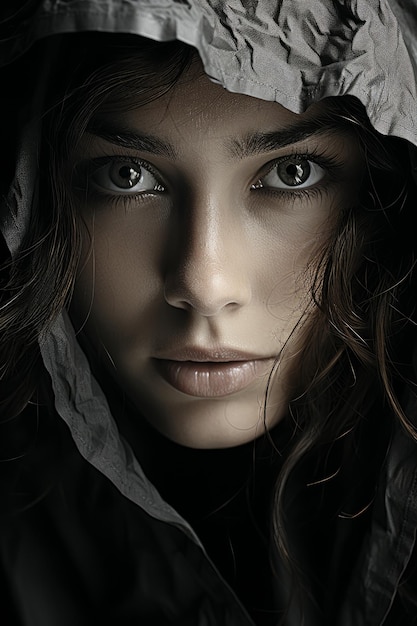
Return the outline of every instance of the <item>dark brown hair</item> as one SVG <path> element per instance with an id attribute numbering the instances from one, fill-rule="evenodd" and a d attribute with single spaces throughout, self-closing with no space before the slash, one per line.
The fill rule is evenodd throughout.
<path id="1" fill-rule="evenodd" d="M 371 127 L 362 105 L 352 97 L 329 99 L 329 122 L 336 127 L 348 127 L 357 134 L 367 166 L 359 202 L 342 211 L 332 238 L 321 253 L 312 292 L 316 310 L 297 373 L 297 387 L 289 408 L 288 426 L 291 432 L 284 451 L 280 442 L 274 442 L 286 459 L 277 480 L 274 514 L 274 534 L 281 553 L 292 559 L 286 516 L 288 487 L 292 474 L 309 471 L 304 484 L 321 484 L 322 479 L 334 475 L 337 486 L 332 515 L 341 515 L 349 505 L 351 515 L 365 508 L 386 447 L 393 415 L 412 437 L 417 437 L 401 406 L 397 388 L 409 377 L 409 340 L 415 328 L 414 297 L 416 284 L 412 213 L 416 200 L 406 145 L 400 140 L 382 137 Z M 50 385 L 39 360 L 38 337 L 47 330 L 59 311 L 69 303 L 80 255 L 80 218 L 68 192 L 70 155 L 96 111 L 152 101 L 171 89 L 196 55 L 191 48 L 179 42 L 155 43 L 134 36 L 89 34 L 57 38 L 49 90 L 45 94 L 39 194 L 28 234 L 12 264 L 4 251 L 0 316 L 1 342 L 1 418 L 8 423 L 15 418 L 16 430 L 25 432 L 25 414 L 29 414 L 30 402 L 48 407 L 53 416 Z M 382 443 L 368 461 L 371 467 L 368 489 L 361 490 L 359 499 L 353 495 L 358 475 L 357 442 L 378 429 Z M 60 63 L 71 58 L 70 76 Z M 314 498 L 319 508 L 322 494 Z"/>

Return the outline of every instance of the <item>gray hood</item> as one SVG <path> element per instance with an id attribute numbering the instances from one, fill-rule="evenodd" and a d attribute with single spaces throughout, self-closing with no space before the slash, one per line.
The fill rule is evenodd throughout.
<path id="1" fill-rule="evenodd" d="M 157 40 L 178 39 L 197 48 L 208 76 L 231 91 L 277 102 L 295 112 L 304 111 L 311 103 L 328 96 L 354 95 L 364 104 L 374 127 L 383 134 L 397 135 L 417 146 L 417 45 L 412 35 L 417 32 L 417 0 L 407 0 L 407 8 L 398 0 L 227 0 L 44 0 L 36 5 L 30 2 L 23 21 L 18 1 L 8 0 L 0 8 L 0 64 L 10 64 L 39 39 L 55 34 L 85 31 L 132 33 Z M 91 374 L 88 363 L 78 344 L 68 317 L 63 310 L 51 332 L 40 340 L 43 361 L 52 378 L 57 411 L 69 426 L 80 453 L 95 467 L 112 481 L 123 494 L 156 518 L 179 526 L 197 541 L 191 528 L 162 499 L 146 478 L 126 441 L 120 436 L 104 395 Z M 8 197 L 2 204 L 2 228 L 11 252 L 17 251 L 26 228 L 36 181 L 37 128 L 22 130 L 22 144 L 16 167 L 16 176 Z"/>
<path id="2" fill-rule="evenodd" d="M 157 40 L 178 39 L 197 48 L 201 57 L 207 74 L 230 91 L 278 102 L 294 112 L 301 112 L 313 102 L 325 97 L 349 94 L 358 97 L 365 106 L 375 128 L 383 134 L 395 134 L 416 144 L 417 128 L 415 120 L 417 48 L 413 35 L 417 30 L 417 1 L 408 0 L 406 4 L 393 0 L 316 0 L 309 2 L 302 0 L 158 0 L 42 0 L 22 22 L 18 2 L 8 1 L 0 11 L 10 14 L 3 24 L 6 35 L 0 34 L 0 63 L 10 63 L 36 41 L 52 34 L 87 31 L 131 33 Z"/>

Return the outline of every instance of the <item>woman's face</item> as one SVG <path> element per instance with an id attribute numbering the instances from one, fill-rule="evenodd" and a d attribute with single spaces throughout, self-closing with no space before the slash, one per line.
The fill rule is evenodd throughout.
<path id="1" fill-rule="evenodd" d="M 326 104 L 316 105 L 300 116 L 274 103 L 228 92 L 194 70 L 185 75 L 172 91 L 154 102 L 128 112 L 107 114 L 93 121 L 77 149 L 74 188 L 85 224 L 83 261 L 80 265 L 71 312 L 77 330 L 83 327 L 91 345 L 112 376 L 147 420 L 166 436 L 183 445 L 198 448 L 230 447 L 252 440 L 277 423 L 285 413 L 297 367 L 300 346 L 308 337 L 308 319 L 313 308 L 310 295 L 314 264 L 310 262 L 324 244 L 340 211 L 356 201 L 362 163 L 355 137 L 325 125 Z M 278 358 L 264 414 L 266 382 Z"/>

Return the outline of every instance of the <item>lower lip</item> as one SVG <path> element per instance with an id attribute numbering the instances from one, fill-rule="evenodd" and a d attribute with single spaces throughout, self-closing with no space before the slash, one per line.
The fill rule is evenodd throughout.
<path id="1" fill-rule="evenodd" d="M 174 388 L 188 395 L 203 398 L 228 396 L 244 389 L 267 373 L 273 365 L 274 359 L 262 359 L 245 361 L 215 362 L 175 361 L 157 359 L 157 368 L 162 377 Z"/>

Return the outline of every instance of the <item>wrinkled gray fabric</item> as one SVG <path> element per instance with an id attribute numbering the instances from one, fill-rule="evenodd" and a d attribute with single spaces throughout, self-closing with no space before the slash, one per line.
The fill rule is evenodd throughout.
<path id="1" fill-rule="evenodd" d="M 17 152 L 17 158 L 14 181 L 2 208 L 2 215 L 1 230 L 12 256 L 16 254 L 28 229 L 32 205 L 34 201 L 37 182 L 37 167 L 38 157 L 37 144 L 39 133 L 39 124 L 25 126 L 22 132 Z"/>
<path id="2" fill-rule="evenodd" d="M 208 75 L 231 91 L 278 102 L 296 113 L 302 111 L 312 103 L 327 96 L 354 95 L 362 101 L 375 128 L 385 134 L 398 135 L 417 146 L 417 0 L 354 0 L 116 0 L 42 0 L 34 14 L 15 30 L 11 27 L 13 20 L 1 24 L 1 15 L 6 6 L 17 9 L 19 4 L 9 0 L 0 9 L 0 64 L 10 63 L 39 39 L 54 34 L 92 30 L 96 31 L 133 33 L 158 40 L 178 39 L 197 47 Z M 58 412 L 68 425 L 80 453 L 115 484 L 121 493 L 156 518 L 182 528 L 194 541 L 198 541 L 190 527 L 163 501 L 144 475 L 128 444 L 120 437 L 103 393 L 92 376 L 86 359 L 79 347 L 65 312 L 40 344 L 44 363 L 51 376 Z M 366 544 L 338 623 L 342 626 L 361 626 L 383 624 L 414 543 L 417 514 L 416 468 L 410 444 L 400 432 L 393 442 L 390 456 L 375 506 L 376 513 L 371 540 Z M 35 193 L 38 131 L 37 127 L 28 127 L 23 132 L 15 178 L 8 198 L 1 206 L 2 230 L 12 254 L 17 251 L 26 230 Z M 393 564 L 389 573 L 383 565 L 388 562 Z M 367 586 L 372 579 L 372 598 Z"/>
<path id="3" fill-rule="evenodd" d="M 349 94 L 357 96 L 366 107 L 371 121 L 381 133 L 395 134 L 416 143 L 417 132 L 414 114 L 416 95 L 416 82 L 412 62 L 417 66 L 417 52 L 412 35 L 415 22 L 415 1 L 408 0 L 408 13 L 402 23 L 409 46 L 408 52 L 397 21 L 386 0 L 326 0 L 279 2 L 275 0 L 233 0 L 226 2 L 215 0 L 189 0 L 182 2 L 166 0 L 45 0 L 40 5 L 35 18 L 21 28 L 15 39 L 0 42 L 0 57 L 5 62 L 11 61 L 34 41 L 51 34 L 85 30 L 133 33 L 158 40 L 179 39 L 198 48 L 207 73 L 229 90 L 279 102 L 293 111 L 300 112 L 313 102 L 327 96 Z M 398 2 L 393 2 L 393 7 L 400 11 Z"/>
<path id="4" fill-rule="evenodd" d="M 310 3 L 300 0 L 285 2 L 248 0 L 223 2 L 218 0 L 192 0 L 181 2 L 170 0 L 42 0 L 32 18 L 21 24 L 14 37 L 0 38 L 0 63 L 9 63 L 40 38 L 53 34 L 88 30 L 133 33 L 159 40 L 178 39 L 197 47 L 209 76 L 230 90 L 269 100 L 275 100 L 293 111 L 302 111 L 311 103 L 323 97 L 347 94 L 356 95 L 366 106 L 371 120 L 379 131 L 400 136 L 417 144 L 417 127 L 415 116 L 417 92 L 412 55 L 417 59 L 417 50 L 412 37 L 411 18 L 415 18 L 417 4 L 410 3 L 407 15 L 401 18 L 411 57 L 405 44 L 397 21 L 387 2 L 378 0 L 337 1 L 319 0 Z M 130 488 L 129 479 L 140 486 L 134 498 L 149 504 L 149 510 L 158 511 L 150 503 L 157 495 L 150 495 L 135 463 L 128 469 L 125 443 L 120 444 L 104 396 L 98 386 L 82 386 L 78 367 L 85 368 L 83 379 L 92 379 L 71 334 L 69 321 L 60 319 L 41 347 L 46 366 L 51 375 L 56 395 L 57 410 L 69 425 L 81 453 L 104 473 L 109 469 L 111 479 L 125 495 Z M 36 178 L 34 170 L 37 157 L 36 128 L 27 128 L 24 135 L 14 183 L 7 204 L 3 209 L 3 231 L 12 254 L 16 251 L 25 232 L 33 199 Z M 178 523 L 176 515 L 166 509 L 161 517 L 174 515 L 173 522 Z M 398 2 L 393 2 L 393 8 L 402 15 Z M 73 393 L 68 394 L 68 382 Z"/>
<path id="5" fill-rule="evenodd" d="M 71 431 L 74 440 L 82 456 L 112 481 L 124 495 L 137 504 L 157 519 L 176 525 L 186 532 L 196 543 L 200 543 L 191 527 L 163 500 L 144 474 L 129 445 L 120 435 L 104 395 L 91 373 L 88 362 L 77 342 L 69 317 L 65 313 L 59 316 L 45 340 L 40 342 L 42 357 L 52 381 L 58 414 L 64 419 Z"/>
<path id="6" fill-rule="evenodd" d="M 354 626 L 365 624 L 383 624 L 388 615 L 402 576 L 411 556 L 415 542 L 417 526 L 417 472 L 415 443 L 398 426 L 382 473 L 375 502 L 372 529 L 366 540 L 349 588 L 340 615 L 340 623 L 344 626 Z M 407 408 L 412 421 L 415 410 L 415 398 L 410 398 Z"/>

